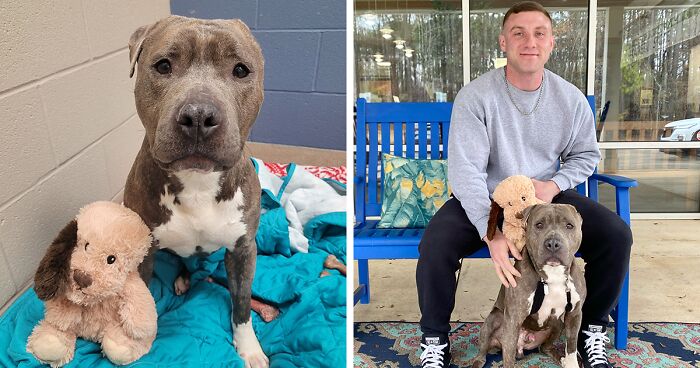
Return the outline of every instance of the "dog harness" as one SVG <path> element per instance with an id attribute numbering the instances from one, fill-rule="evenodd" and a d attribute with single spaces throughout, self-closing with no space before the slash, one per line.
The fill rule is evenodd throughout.
<path id="1" fill-rule="evenodd" d="M 539 311 L 543 302 L 545 295 L 548 294 L 548 287 L 546 282 L 542 277 L 536 288 L 533 303 L 530 313 L 531 315 Z M 571 301 L 571 293 L 567 287 L 566 293 L 567 303 L 565 309 L 566 312 L 570 312 L 573 308 Z"/>

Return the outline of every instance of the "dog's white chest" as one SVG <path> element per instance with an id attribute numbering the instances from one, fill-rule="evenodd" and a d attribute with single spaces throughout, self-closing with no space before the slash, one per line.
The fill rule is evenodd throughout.
<path id="1" fill-rule="evenodd" d="M 179 255 L 185 257 L 191 255 L 197 251 L 210 253 L 224 247 L 232 250 L 237 240 L 247 232 L 246 225 L 242 220 L 244 197 L 239 187 L 231 200 L 217 202 L 216 197 L 219 191 L 219 181 L 221 173 L 216 172 L 204 174 L 188 171 L 175 174 L 183 185 L 183 190 L 176 196 L 165 188 L 165 194 L 161 196 L 160 204 L 172 212 L 169 221 L 153 229 L 153 235 L 159 242 L 159 247 L 171 249 Z"/>
<path id="2" fill-rule="evenodd" d="M 548 278 L 546 288 L 546 292 L 541 306 L 537 313 L 538 324 L 542 326 L 551 315 L 556 318 L 560 318 L 566 310 L 567 300 L 567 288 L 571 294 L 571 302 L 573 306 L 580 299 L 568 275 L 566 275 L 564 266 L 550 266 L 546 265 L 543 269 Z"/>

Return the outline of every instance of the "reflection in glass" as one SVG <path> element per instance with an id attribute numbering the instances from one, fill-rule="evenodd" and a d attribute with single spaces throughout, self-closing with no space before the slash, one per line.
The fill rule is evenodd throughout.
<path id="1" fill-rule="evenodd" d="M 407 102 L 452 101 L 463 84 L 462 29 L 461 0 L 447 1 L 395 2 L 355 1 L 355 80 L 356 96 L 365 98 L 370 102 Z"/>
<path id="2" fill-rule="evenodd" d="M 599 172 L 630 177 L 638 181 L 639 186 L 630 191 L 631 195 L 631 212 L 636 213 L 672 213 L 695 212 L 700 211 L 700 149 L 693 148 L 683 149 L 612 149 L 602 150 L 603 158 L 599 167 Z M 615 195 L 611 186 L 600 184 L 599 189 L 600 202 L 609 208 L 615 210 Z"/>
<path id="3" fill-rule="evenodd" d="M 698 140 L 700 132 L 700 5 L 668 5 L 652 6 L 659 2 L 641 1 L 630 7 L 618 5 L 607 6 L 607 2 L 599 2 L 597 33 L 596 64 L 596 104 L 599 108 L 600 141 L 685 141 Z"/>
<path id="4" fill-rule="evenodd" d="M 566 7 L 556 6 L 546 6 L 547 10 L 552 18 L 553 32 L 556 42 L 554 49 L 546 66 L 550 70 L 559 75 L 579 88 L 582 92 L 586 94 L 587 62 L 587 31 L 588 17 L 587 2 L 573 1 Z M 502 8 L 501 1 L 496 5 L 482 1 L 470 1 L 470 53 L 471 69 L 470 76 L 472 80 L 490 70 L 505 65 L 506 54 L 501 51 L 498 42 L 498 37 L 507 8 Z"/>

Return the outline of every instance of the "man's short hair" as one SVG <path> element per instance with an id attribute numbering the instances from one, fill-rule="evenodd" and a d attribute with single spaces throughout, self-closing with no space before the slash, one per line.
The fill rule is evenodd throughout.
<path id="1" fill-rule="evenodd" d="M 552 22 L 551 16 L 545 8 L 540 4 L 534 1 L 523 1 L 515 4 L 507 11 L 504 17 L 502 27 L 504 26 L 506 21 L 510 16 L 512 14 L 517 14 L 521 12 L 535 11 L 543 14 Z"/>

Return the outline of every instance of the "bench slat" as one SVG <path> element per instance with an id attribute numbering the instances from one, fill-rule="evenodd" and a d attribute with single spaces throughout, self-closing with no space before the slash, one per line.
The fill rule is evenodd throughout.
<path id="1" fill-rule="evenodd" d="M 411 158 L 415 158 L 415 140 L 416 142 L 415 133 L 415 123 L 409 121 L 406 125 L 406 157 Z"/>
<path id="2" fill-rule="evenodd" d="M 430 144 L 431 150 L 430 155 L 431 159 L 439 159 L 440 157 L 439 147 L 440 137 L 440 123 L 430 122 L 430 129 L 431 135 Z"/>
<path id="3" fill-rule="evenodd" d="M 391 154 L 391 129 L 394 124 L 381 124 L 381 153 L 384 153 Z"/>
<path id="4" fill-rule="evenodd" d="M 391 130 L 392 124 L 381 124 L 381 139 L 382 143 L 381 150 L 381 154 L 391 154 Z M 379 202 L 383 201 L 384 195 L 383 196 L 384 188 L 384 169 L 382 163 L 382 157 L 380 154 L 379 158 L 380 164 L 379 163 L 380 176 L 380 180 L 381 180 L 379 185 L 380 189 L 380 197 Z"/>
<path id="5" fill-rule="evenodd" d="M 399 156 L 403 156 L 403 123 L 395 123 L 394 126 L 394 155 Z"/>
<path id="6" fill-rule="evenodd" d="M 448 146 L 449 136 L 449 131 L 450 123 L 451 122 L 447 121 L 443 123 L 442 135 L 443 134 L 442 138 L 443 144 L 443 158 L 447 160 L 448 154 L 448 150 L 449 144 Z"/>
<path id="7" fill-rule="evenodd" d="M 427 125 L 425 124 L 420 124 L 419 127 L 419 159 L 426 159 L 427 157 Z"/>
<path id="8" fill-rule="evenodd" d="M 367 199 L 368 203 L 374 204 L 378 203 L 377 196 L 377 185 L 378 163 L 378 138 L 377 123 L 369 122 L 367 124 L 369 131 L 369 152 L 367 165 L 368 167 L 368 197 Z"/>
<path id="9" fill-rule="evenodd" d="M 366 207 L 366 215 L 369 216 L 379 216 L 381 212 L 381 203 L 371 203 L 373 204 L 368 203 Z"/>

